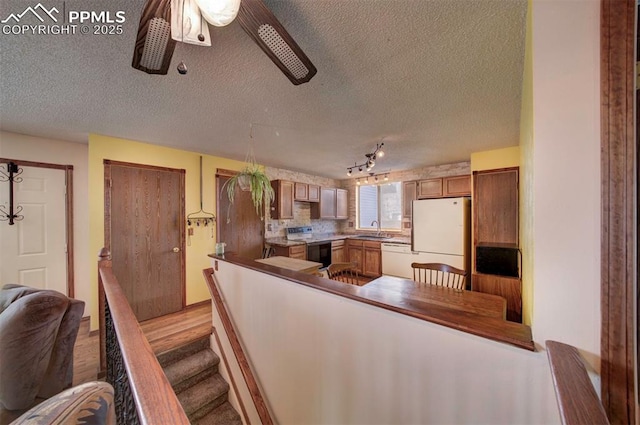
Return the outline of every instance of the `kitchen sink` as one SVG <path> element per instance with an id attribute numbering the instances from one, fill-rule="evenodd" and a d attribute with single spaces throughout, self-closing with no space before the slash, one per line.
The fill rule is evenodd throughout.
<path id="1" fill-rule="evenodd" d="M 356 238 L 365 239 L 379 239 L 381 240 L 386 239 L 390 239 L 390 237 L 389 236 L 367 235 L 358 235 L 354 237 Z"/>

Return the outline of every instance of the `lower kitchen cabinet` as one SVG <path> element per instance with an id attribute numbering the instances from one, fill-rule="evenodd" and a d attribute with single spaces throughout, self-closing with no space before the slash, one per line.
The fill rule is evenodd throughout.
<path id="1" fill-rule="evenodd" d="M 376 241 L 372 241 L 353 239 L 347 239 L 347 253 L 349 262 L 356 263 L 359 274 L 370 277 L 377 277 L 381 276 L 381 243 Z"/>
<path id="2" fill-rule="evenodd" d="M 302 244 L 300 245 L 296 245 L 287 247 L 285 246 L 277 246 L 273 245 L 274 252 L 274 256 L 283 256 L 287 257 L 300 259 L 305 260 L 307 259 L 307 253 L 306 244 Z"/>
<path id="3" fill-rule="evenodd" d="M 337 240 L 331 242 L 331 263 L 339 263 L 346 262 L 345 249 L 345 240 Z"/>
<path id="4" fill-rule="evenodd" d="M 355 264 L 359 274 L 363 274 L 363 240 L 348 239 L 346 242 L 346 247 L 347 261 Z"/>
<path id="5" fill-rule="evenodd" d="M 364 241 L 363 245 L 364 251 L 364 258 L 363 275 L 373 277 L 378 277 L 382 275 L 381 268 L 381 243 L 376 241 Z"/>
<path id="6" fill-rule="evenodd" d="M 472 276 L 472 289 L 475 291 L 501 296 L 507 300 L 507 320 L 515 322 L 522 323 L 522 299 L 521 278 L 475 273 Z"/>

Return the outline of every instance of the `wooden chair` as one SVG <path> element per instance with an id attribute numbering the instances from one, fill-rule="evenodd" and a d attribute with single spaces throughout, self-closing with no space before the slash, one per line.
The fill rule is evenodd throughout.
<path id="1" fill-rule="evenodd" d="M 466 271 L 441 263 L 412 263 L 413 273 L 414 281 L 458 289 L 465 289 Z"/>
<path id="2" fill-rule="evenodd" d="M 359 285 L 359 275 L 357 267 L 354 263 L 333 263 L 328 266 L 327 271 L 329 279 L 335 280 L 350 284 Z"/>

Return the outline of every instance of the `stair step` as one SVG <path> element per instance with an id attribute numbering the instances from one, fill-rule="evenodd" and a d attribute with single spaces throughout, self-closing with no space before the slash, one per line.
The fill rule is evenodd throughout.
<path id="1" fill-rule="evenodd" d="M 207 349 L 196 352 L 196 353 L 170 364 L 164 368 L 164 372 L 175 391 L 177 393 L 205 378 L 212 375 L 217 372 L 220 359 L 211 349 Z"/>
<path id="2" fill-rule="evenodd" d="M 226 401 L 229 388 L 229 384 L 225 381 L 219 373 L 213 375 L 178 393 L 177 396 L 184 410 L 188 417 L 192 422 L 203 417 Z"/>
<path id="3" fill-rule="evenodd" d="M 196 421 L 194 425 L 242 425 L 241 417 L 228 401 L 223 403 L 223 404 L 211 411 L 206 415 Z"/>
<path id="4" fill-rule="evenodd" d="M 176 348 L 157 354 L 158 361 L 163 368 L 164 368 L 170 364 L 186 357 L 194 354 L 199 351 L 210 348 L 210 340 L 208 336 L 197 339 L 191 342 Z"/>

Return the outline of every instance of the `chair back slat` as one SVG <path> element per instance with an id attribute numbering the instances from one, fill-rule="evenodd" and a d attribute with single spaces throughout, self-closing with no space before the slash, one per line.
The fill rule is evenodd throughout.
<path id="1" fill-rule="evenodd" d="M 466 271 L 441 263 L 412 263 L 414 281 L 428 284 L 441 286 L 458 289 L 465 289 Z"/>
<path id="2" fill-rule="evenodd" d="M 352 263 L 332 263 L 327 267 L 327 272 L 329 279 L 340 281 L 346 283 L 355 285 L 359 285 L 359 274 L 356 265 Z"/>

